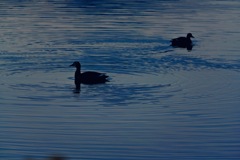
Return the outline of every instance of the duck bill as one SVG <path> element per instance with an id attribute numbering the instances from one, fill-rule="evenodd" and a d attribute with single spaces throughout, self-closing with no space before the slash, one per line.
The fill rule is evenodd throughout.
<path id="1" fill-rule="evenodd" d="M 70 65 L 68 66 L 70 67 L 74 67 L 75 66 L 74 63 Z"/>

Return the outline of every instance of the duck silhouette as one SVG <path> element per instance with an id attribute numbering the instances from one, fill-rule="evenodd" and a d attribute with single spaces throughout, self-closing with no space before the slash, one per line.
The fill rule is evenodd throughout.
<path id="1" fill-rule="evenodd" d="M 108 82 L 108 77 L 105 73 L 101 73 L 93 71 L 89 71 L 81 73 L 81 66 L 80 62 L 76 61 L 74 62 L 72 62 L 74 63 L 69 66 L 74 67 L 76 67 L 75 76 L 75 81 L 76 89 L 80 89 L 80 84 L 90 84 L 88 85 L 94 84 L 98 84 Z"/>
<path id="2" fill-rule="evenodd" d="M 186 48 L 189 50 L 193 49 L 191 48 L 193 47 L 191 38 L 194 38 L 192 34 L 190 33 L 188 33 L 186 37 L 181 37 L 175 38 L 171 40 L 171 46 L 175 47 Z"/>

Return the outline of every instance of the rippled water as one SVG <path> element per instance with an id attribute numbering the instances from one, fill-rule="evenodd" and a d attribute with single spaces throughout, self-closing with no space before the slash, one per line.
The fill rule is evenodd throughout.
<path id="1" fill-rule="evenodd" d="M 42 159 L 54 154 L 59 154 L 71 159 L 125 160 L 194 159 L 240 159 L 240 84 L 240 29 L 240 2 L 236 0 L 204 0 L 200 1 L 180 0 L 156 0 L 148 1 L 142 0 L 100 1 L 94 0 L 44 1 L 40 2 L 11 0 L 0 2 L 0 69 L 1 73 L 0 86 L 0 159 L 24 159 L 28 157 Z M 74 69 L 67 67 L 74 61 L 81 61 L 83 71 L 90 70 L 105 72 L 111 77 L 109 83 L 100 85 L 82 85 L 80 94 L 73 93 L 74 88 L 73 77 Z M 190 52 L 184 49 L 169 47 L 169 39 L 181 36 L 185 36 L 189 31 L 195 36 L 193 48 Z"/>

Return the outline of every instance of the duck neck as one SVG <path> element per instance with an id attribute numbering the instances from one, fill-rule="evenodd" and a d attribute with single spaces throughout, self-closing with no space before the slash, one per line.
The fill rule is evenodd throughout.
<path id="1" fill-rule="evenodd" d="M 76 76 L 81 74 L 81 70 L 80 67 L 77 67 L 75 73 Z"/>
<path id="2" fill-rule="evenodd" d="M 187 37 L 187 40 L 190 44 L 192 42 L 191 39 L 191 37 Z"/>
<path id="3" fill-rule="evenodd" d="M 81 72 L 80 69 L 80 67 L 77 67 L 76 70 L 77 72 Z"/>
<path id="4" fill-rule="evenodd" d="M 76 91 L 80 91 L 81 78 L 81 74 L 80 67 L 77 67 L 75 73 L 75 81 Z"/>

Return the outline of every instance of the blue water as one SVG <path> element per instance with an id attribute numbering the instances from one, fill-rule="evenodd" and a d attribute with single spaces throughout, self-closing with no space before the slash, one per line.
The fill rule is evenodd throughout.
<path id="1" fill-rule="evenodd" d="M 71 160 L 85 159 L 92 160 L 178 160 L 182 159 L 189 160 L 218 159 L 231 160 L 240 159 L 240 46 L 240 0 L 204 0 L 200 1 L 180 0 L 153 0 L 149 1 L 141 0 L 118 0 L 114 1 L 106 0 L 102 1 L 92 0 L 48 0 L 40 2 L 11 0 L 0 2 L 0 88 L 0 159 L 17 160 L 25 160 L 26 158 L 43 159 L 55 154 L 64 156 Z M 109 83 L 97 85 L 82 85 L 80 94 L 74 93 L 74 68 L 68 67 L 74 61 L 81 61 L 83 71 L 97 71 L 107 73 L 111 79 Z M 194 37 L 192 50 L 171 47 L 169 41 L 173 38 L 186 35 L 190 31 Z"/>

